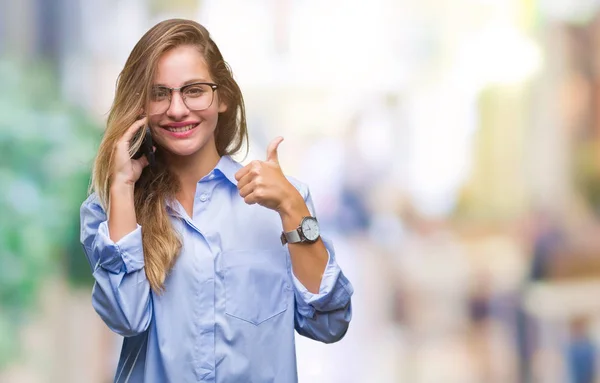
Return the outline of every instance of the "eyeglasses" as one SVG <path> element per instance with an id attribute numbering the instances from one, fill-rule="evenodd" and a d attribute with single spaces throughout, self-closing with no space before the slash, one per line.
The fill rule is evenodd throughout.
<path id="1" fill-rule="evenodd" d="M 211 106 L 214 98 L 214 91 L 218 88 L 217 84 L 211 83 L 197 82 L 177 88 L 171 88 L 163 86 L 153 86 L 150 92 L 149 110 L 149 115 L 156 115 L 165 113 L 170 108 L 173 91 L 179 91 L 186 106 L 189 110 L 200 111 L 207 109 Z"/>

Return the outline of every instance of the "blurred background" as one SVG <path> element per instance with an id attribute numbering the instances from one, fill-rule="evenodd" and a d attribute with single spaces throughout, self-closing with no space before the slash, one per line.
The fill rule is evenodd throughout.
<path id="1" fill-rule="evenodd" d="M 251 140 L 249 155 L 241 160 L 264 159 L 266 146 L 277 134 L 286 137 L 278 152 L 285 172 L 310 184 L 323 230 L 335 242 L 338 261 L 355 286 L 353 323 L 342 342 L 327 346 L 297 337 L 300 382 L 365 383 L 408 382 L 506 383 L 537 382 L 578 383 L 600 382 L 600 32 L 600 1 L 596 0 L 106 0 L 9 0 L 0 2 L 0 383 L 72 382 L 111 383 L 122 341 L 99 320 L 91 305 L 92 276 L 79 242 L 79 206 L 86 196 L 91 168 L 114 92 L 116 78 L 136 41 L 156 22 L 171 17 L 192 18 L 207 26 L 232 68 L 245 96 Z"/>

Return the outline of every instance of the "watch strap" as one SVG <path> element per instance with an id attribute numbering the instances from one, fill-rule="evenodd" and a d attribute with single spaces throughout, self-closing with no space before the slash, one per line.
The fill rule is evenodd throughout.
<path id="1" fill-rule="evenodd" d="M 281 239 L 282 245 L 284 245 L 287 243 L 291 243 L 291 244 L 295 243 L 302 242 L 302 239 L 299 232 L 299 229 L 297 229 L 287 232 L 282 232 Z"/>

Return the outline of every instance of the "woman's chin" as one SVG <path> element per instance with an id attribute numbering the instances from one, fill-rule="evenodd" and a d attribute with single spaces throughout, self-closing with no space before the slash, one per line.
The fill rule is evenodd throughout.
<path id="1" fill-rule="evenodd" d="M 198 143 L 185 143 L 182 142 L 173 144 L 165 145 L 163 146 L 169 154 L 180 157 L 184 157 L 193 155 L 202 150 L 203 145 L 201 145 Z"/>
<path id="2" fill-rule="evenodd" d="M 183 157 L 190 156 L 196 153 L 200 150 L 200 148 L 194 147 L 177 147 L 175 148 L 167 148 L 168 152 L 172 155 L 180 157 Z"/>
<path id="3" fill-rule="evenodd" d="M 184 157 L 193 155 L 201 151 L 206 147 L 210 145 L 214 145 L 214 140 L 211 140 L 212 137 L 191 137 L 188 139 L 182 140 L 178 140 L 164 139 L 162 136 L 159 144 L 171 155 L 179 157 Z"/>

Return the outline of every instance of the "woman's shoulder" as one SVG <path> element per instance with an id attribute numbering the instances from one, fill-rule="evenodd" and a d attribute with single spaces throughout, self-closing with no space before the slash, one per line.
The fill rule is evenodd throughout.
<path id="1" fill-rule="evenodd" d="M 103 208 L 102 207 L 98 197 L 95 193 L 91 193 L 84 201 L 81 205 L 80 212 L 80 240 L 83 245 L 89 248 L 91 248 L 93 242 L 100 225 L 102 222 L 106 221 L 107 217 Z"/>
<path id="2" fill-rule="evenodd" d="M 92 215 L 105 216 L 105 212 L 100 200 L 98 196 L 95 192 L 91 192 L 87 197 L 82 203 L 80 207 L 80 211 L 82 216 L 87 215 Z"/>
<path id="3" fill-rule="evenodd" d="M 100 200 L 96 192 L 91 192 L 91 194 L 90 192 L 84 201 L 83 200 L 82 206 L 86 206 L 93 205 L 101 206 Z"/>

